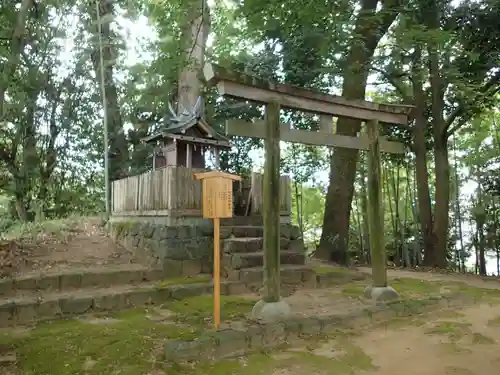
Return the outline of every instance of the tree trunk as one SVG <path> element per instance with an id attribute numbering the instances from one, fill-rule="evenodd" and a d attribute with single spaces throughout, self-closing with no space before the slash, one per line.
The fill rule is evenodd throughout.
<path id="1" fill-rule="evenodd" d="M 446 139 L 441 139 L 442 143 L 435 145 L 435 174 L 436 178 L 435 187 L 436 187 L 435 200 L 434 230 L 435 236 L 435 257 L 433 263 L 427 263 L 424 258 L 425 265 L 441 268 L 446 267 L 448 240 L 449 214 L 450 182 L 449 163 L 447 144 Z"/>
<path id="2" fill-rule="evenodd" d="M 9 82 L 15 74 L 20 61 L 20 58 L 24 45 L 25 30 L 30 8 L 33 6 L 33 0 L 23 0 L 20 5 L 14 29 L 12 31 L 12 38 L 10 46 L 10 55 L 3 66 L 0 84 L 0 122 L 3 121 L 5 113 L 4 109 L 5 97 L 9 84 Z"/>
<path id="3" fill-rule="evenodd" d="M 364 248 L 365 260 L 366 264 L 371 264 L 371 260 L 369 240 L 368 214 L 368 203 L 367 198 L 366 179 L 365 174 L 366 176 L 365 158 L 363 158 L 363 166 L 361 170 L 362 174 L 361 193 L 361 201 L 362 223 L 362 232 Z"/>
<path id="4" fill-rule="evenodd" d="M 423 88 L 421 52 L 420 48 L 417 46 L 414 54 L 414 58 L 412 70 L 412 77 L 415 102 L 415 110 L 414 147 L 416 162 L 416 183 L 418 202 L 418 209 L 421 233 L 422 233 L 424 248 L 424 262 L 434 263 L 436 249 L 435 245 L 433 229 L 432 211 L 429 186 L 427 162 L 426 138 L 427 124 L 424 112 L 425 110 L 425 94 Z"/>
<path id="5" fill-rule="evenodd" d="M 102 24 L 101 27 L 101 32 L 103 44 L 103 59 L 105 99 L 107 110 L 108 129 L 109 177 L 110 181 L 123 178 L 128 176 L 129 166 L 129 153 L 128 142 L 124 131 L 120 105 L 118 98 L 118 91 L 114 79 L 114 66 L 116 62 L 117 53 L 114 48 L 110 22 L 113 11 L 113 1 L 100 0 L 99 10 Z M 100 78 L 100 52 L 99 45 L 96 44 L 91 55 L 93 66 L 96 76 L 96 80 L 99 88 L 101 85 Z M 95 13 L 95 7 L 92 7 L 91 14 Z M 98 35 L 98 27 L 93 31 Z"/>
<path id="6" fill-rule="evenodd" d="M 329 184 L 326 197 L 324 218 L 320 243 L 316 253 L 317 257 L 345 265 L 349 264 L 348 253 L 348 243 L 351 206 L 353 195 L 353 185 L 355 180 L 358 151 L 349 149 L 335 148 L 330 159 L 330 167 Z M 364 99 L 370 61 L 381 37 L 385 34 L 399 13 L 400 1 L 398 0 L 384 2 L 381 10 L 376 12 L 379 0 L 365 0 L 361 2 L 361 7 L 353 33 L 354 37 L 346 58 L 343 79 L 342 95 L 348 99 Z M 340 118 L 337 122 L 337 134 L 354 136 L 360 131 L 361 121 L 344 118 Z"/>

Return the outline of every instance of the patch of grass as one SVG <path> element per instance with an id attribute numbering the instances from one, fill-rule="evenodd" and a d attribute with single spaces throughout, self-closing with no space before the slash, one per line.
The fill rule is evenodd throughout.
<path id="1" fill-rule="evenodd" d="M 154 323 L 138 311 L 121 316 L 122 320 L 107 324 L 95 324 L 78 320 L 71 320 L 48 323 L 37 326 L 25 336 L 21 337 L 6 333 L 1 336 L 1 341 L 14 347 L 19 357 L 19 370 L 22 375 L 49 375 L 53 374 L 62 375 L 96 375 L 107 374 L 136 375 L 145 373 L 153 368 L 156 355 L 155 351 L 165 339 L 192 339 L 197 335 L 193 329 L 179 326 Z M 84 362 L 91 362 L 85 369 Z"/>
<path id="2" fill-rule="evenodd" d="M 449 284 L 454 286 L 457 290 L 459 292 L 464 295 L 472 298 L 478 301 L 484 301 L 489 303 L 496 304 L 500 303 L 500 289 L 491 289 L 474 287 L 469 285 L 464 282 L 455 282 L 451 284 Z"/>
<path id="3" fill-rule="evenodd" d="M 444 321 L 438 323 L 431 328 L 427 329 L 425 333 L 430 334 L 446 335 L 451 339 L 449 340 L 455 341 L 459 340 L 470 332 L 470 323 L 457 322 L 449 321 Z"/>
<path id="4" fill-rule="evenodd" d="M 436 293 L 440 290 L 443 285 L 443 282 L 433 282 L 422 280 L 407 278 L 398 278 L 391 280 L 390 285 L 397 291 L 402 295 L 409 294 L 418 294 L 427 295 L 431 293 Z"/>
<path id="5" fill-rule="evenodd" d="M 202 283 L 206 283 L 211 281 L 211 279 L 210 275 L 195 275 L 197 276 L 189 277 L 180 277 L 176 278 L 166 279 L 162 281 L 158 284 L 158 287 L 165 287 L 173 285 L 189 284 Z"/>
<path id="6" fill-rule="evenodd" d="M 352 282 L 354 283 L 349 283 L 344 285 L 342 288 L 342 293 L 344 296 L 351 297 L 359 297 L 363 296 L 366 285 L 365 285 L 361 283 Z"/>
<path id="7" fill-rule="evenodd" d="M 222 360 L 212 364 L 198 365 L 193 369 L 180 368 L 168 371 L 169 375 L 179 375 L 183 374 L 198 375 L 268 375 L 273 373 L 277 370 L 287 371 L 291 374 L 295 373 L 300 367 L 301 373 L 308 371 L 312 374 L 344 374 L 349 375 L 353 374 L 353 370 L 367 370 L 374 369 L 371 358 L 366 355 L 361 349 L 345 339 L 341 339 L 334 342 L 330 342 L 332 346 L 340 348 L 343 354 L 340 358 L 332 358 L 311 352 L 310 349 L 304 348 L 304 350 L 284 350 L 279 352 L 274 351 L 275 356 L 270 353 L 258 353 L 252 354 L 244 359 L 240 359 Z"/>
<path id="8" fill-rule="evenodd" d="M 465 354 L 473 352 L 469 349 L 459 345 L 458 343 L 451 341 L 453 342 L 450 342 L 440 343 L 440 345 L 446 353 L 457 354 Z"/>
<path id="9" fill-rule="evenodd" d="M 494 344 L 495 342 L 495 340 L 490 337 L 489 337 L 478 332 L 473 332 L 472 335 L 472 343 L 475 344 Z"/>
<path id="10" fill-rule="evenodd" d="M 500 316 L 494 318 L 490 320 L 489 320 L 487 324 L 491 326 L 492 325 L 500 325 Z"/>
<path id="11" fill-rule="evenodd" d="M 339 274 L 348 276 L 356 272 L 348 268 L 343 267 L 339 267 L 323 265 L 319 265 L 314 268 L 315 272 L 318 274 Z"/>
<path id="12" fill-rule="evenodd" d="M 447 365 L 445 374 L 462 375 L 474 375 L 474 372 L 466 368 L 457 367 L 453 366 L 448 366 Z"/>
<path id="13" fill-rule="evenodd" d="M 213 297 L 208 295 L 204 296 L 198 296 L 186 298 L 182 300 L 166 303 L 165 308 L 177 314 L 180 321 L 198 323 L 202 323 L 212 317 L 213 307 Z M 257 300 L 253 300 L 234 296 L 221 296 L 221 320 L 228 320 L 240 318 L 244 318 L 246 314 L 250 313 Z"/>
<path id="14" fill-rule="evenodd" d="M 101 217 L 83 217 L 74 215 L 66 218 L 30 222 L 18 222 L 8 228 L 8 230 L 1 234 L 3 239 L 10 240 L 39 241 L 43 241 L 49 238 L 54 239 L 61 239 L 63 240 L 71 234 L 84 232 L 91 229 L 92 226 L 102 227 L 105 224 Z"/>

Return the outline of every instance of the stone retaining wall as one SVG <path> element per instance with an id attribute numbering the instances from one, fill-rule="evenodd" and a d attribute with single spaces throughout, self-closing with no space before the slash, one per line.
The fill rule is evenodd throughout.
<path id="1" fill-rule="evenodd" d="M 213 261 L 213 224 L 210 220 L 194 225 L 181 225 L 169 226 L 148 221 L 140 221 L 136 220 L 126 221 L 122 220 L 111 222 L 109 228 L 111 236 L 117 241 L 127 247 L 141 252 L 154 259 L 157 266 L 162 266 L 166 273 L 165 277 L 192 276 L 201 273 L 211 273 Z M 251 227 L 242 227 L 222 226 L 220 231 L 221 241 L 231 236 L 244 237 L 242 230 L 248 230 L 251 238 L 253 232 Z M 290 224 L 282 224 L 280 228 L 282 237 L 288 241 L 293 240 L 298 241 L 298 228 Z"/>
<path id="2" fill-rule="evenodd" d="M 72 294 L 59 294 L 45 295 L 42 299 L 24 298 L 14 298 L 5 303 L 0 304 L 0 328 L 10 326 L 27 324 L 37 321 L 51 320 L 71 317 L 89 313 L 116 311 L 148 305 L 161 305 L 170 300 L 181 300 L 185 298 L 213 293 L 213 287 L 211 283 L 198 283 L 194 284 L 185 284 L 162 286 L 152 285 L 137 287 L 114 289 L 88 290 L 84 293 Z M 246 291 L 244 284 L 234 282 L 222 282 L 221 287 L 221 295 L 237 295 Z"/>
<path id="3" fill-rule="evenodd" d="M 245 330 L 227 329 L 203 333 L 199 338 L 191 341 L 173 340 L 167 340 L 164 345 L 165 359 L 171 364 L 192 361 L 203 361 L 234 357 L 254 352 L 281 347 L 285 345 L 292 345 L 298 341 L 327 335 L 336 332 L 341 328 L 354 328 L 359 329 L 363 326 L 371 323 L 375 320 L 380 321 L 386 321 L 394 317 L 412 315 L 434 307 L 449 307 L 463 304 L 463 300 L 457 301 L 451 296 L 446 297 L 431 297 L 427 299 L 419 300 L 417 304 L 406 301 L 399 301 L 371 307 L 348 315 L 337 315 L 314 317 L 298 317 L 275 323 L 260 324 L 255 322 Z"/>

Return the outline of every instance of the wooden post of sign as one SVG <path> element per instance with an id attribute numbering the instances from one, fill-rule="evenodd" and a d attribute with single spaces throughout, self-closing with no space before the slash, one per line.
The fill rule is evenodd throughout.
<path id="1" fill-rule="evenodd" d="M 380 179 L 381 173 L 379 126 L 377 121 L 367 121 L 367 132 L 370 143 L 368 154 L 368 214 L 369 240 L 371 252 L 373 285 L 375 287 L 387 287 L 386 257 L 382 211 L 382 196 Z"/>
<path id="2" fill-rule="evenodd" d="M 263 301 L 268 302 L 278 302 L 280 299 L 280 201 L 279 197 L 280 185 L 280 120 L 279 122 L 280 106 L 277 102 L 267 103 L 266 110 L 266 136 L 264 141 L 265 149 L 263 200 L 264 204 L 263 213 L 264 235 L 264 292 Z"/>
<path id="3" fill-rule="evenodd" d="M 220 261 L 221 257 L 220 250 L 220 218 L 216 217 L 213 220 L 214 248 L 213 271 L 213 314 L 214 328 L 218 329 L 220 325 Z"/>
<path id="4" fill-rule="evenodd" d="M 220 327 L 220 263 L 221 258 L 220 245 L 220 218 L 231 218 L 233 214 L 233 205 L 232 184 L 234 180 L 241 181 L 241 177 L 239 176 L 217 171 L 206 172 L 194 174 L 194 178 L 202 181 L 203 217 L 213 219 L 214 231 L 214 245 L 213 276 L 214 290 L 213 299 L 214 303 L 213 312 L 213 318 L 215 330 Z"/>

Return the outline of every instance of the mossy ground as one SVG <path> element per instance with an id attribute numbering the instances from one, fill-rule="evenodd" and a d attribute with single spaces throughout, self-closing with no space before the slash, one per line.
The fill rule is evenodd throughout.
<path id="1" fill-rule="evenodd" d="M 361 371 L 375 369 L 371 359 L 358 347 L 344 337 L 339 337 L 338 339 L 309 342 L 306 349 L 302 350 L 286 349 L 253 354 L 242 358 L 219 361 L 215 363 L 188 368 L 188 367 L 169 369 L 167 374 L 176 375 L 267 375 L 275 373 L 292 374 L 300 373 L 321 374 L 334 374 L 343 375 L 352 374 L 357 370 Z M 329 350 L 321 350 L 326 346 Z"/>
<path id="2" fill-rule="evenodd" d="M 193 339 L 209 326 L 206 320 L 210 318 L 212 310 L 211 296 L 200 296 L 165 304 L 162 309 L 138 308 L 112 314 L 107 319 L 103 316 L 99 316 L 95 319 L 67 320 L 40 324 L 22 334 L 18 334 L 15 330 L 5 330 L 0 333 L 0 346 L 14 349 L 18 358 L 18 371 L 20 375 L 100 375 L 104 374 L 143 375 L 156 367 L 161 367 L 162 343 L 166 338 L 188 340 Z M 225 297 L 221 299 L 223 320 L 242 316 L 250 311 L 254 302 L 238 297 Z M 167 311 L 172 314 L 162 314 Z"/>
<path id="3" fill-rule="evenodd" d="M 189 277 L 181 277 L 165 279 L 158 284 L 159 287 L 165 287 L 173 285 L 183 285 L 188 284 L 203 283 L 207 283 L 211 281 L 211 276 L 209 275 L 200 274 L 195 276 Z"/>
<path id="4" fill-rule="evenodd" d="M 338 348 L 340 354 L 330 358 L 314 350 L 320 344 L 316 341 L 306 350 L 299 351 L 284 349 L 279 352 L 259 353 L 240 359 L 220 361 L 214 364 L 194 366 L 190 368 L 164 370 L 166 365 L 162 361 L 162 344 L 165 338 L 191 340 L 203 331 L 211 328 L 212 296 L 201 296 L 167 303 L 160 308 L 141 308 L 110 314 L 108 323 L 101 315 L 95 322 L 90 319 L 72 320 L 41 324 L 21 334 L 14 330 L 0 331 L 0 347 L 11 347 L 17 354 L 17 375 L 90 375 L 113 374 L 129 375 L 164 374 L 222 375 L 226 374 L 241 375 L 271 374 L 273 369 L 283 369 L 287 374 L 298 368 L 305 369 L 300 373 L 331 374 L 352 374 L 374 368 L 370 358 L 352 342 L 351 335 L 361 333 L 339 327 L 338 333 L 327 338 L 331 346 Z M 403 279 L 397 279 L 390 283 L 404 296 L 438 294 L 444 290 L 460 291 L 465 295 L 493 303 L 500 298 L 500 291 L 472 288 L 466 285 Z M 447 317 L 446 321 L 437 321 L 435 325 L 427 329 L 428 335 L 446 335 L 455 341 L 466 336 L 474 343 L 485 344 L 492 343 L 488 337 L 472 332 L 467 324 L 453 322 L 455 317 L 460 317 L 459 313 L 448 312 L 440 318 Z M 422 325 L 427 321 L 425 304 L 415 298 L 390 305 L 396 317 L 386 325 Z M 250 313 L 255 301 L 238 297 L 222 296 L 222 321 L 242 320 Z M 340 294 L 349 297 L 360 297 L 367 282 L 355 282 L 340 288 Z M 499 324 L 500 318 L 489 321 L 493 325 Z M 373 321 L 369 324 L 374 328 L 378 325 Z"/>

